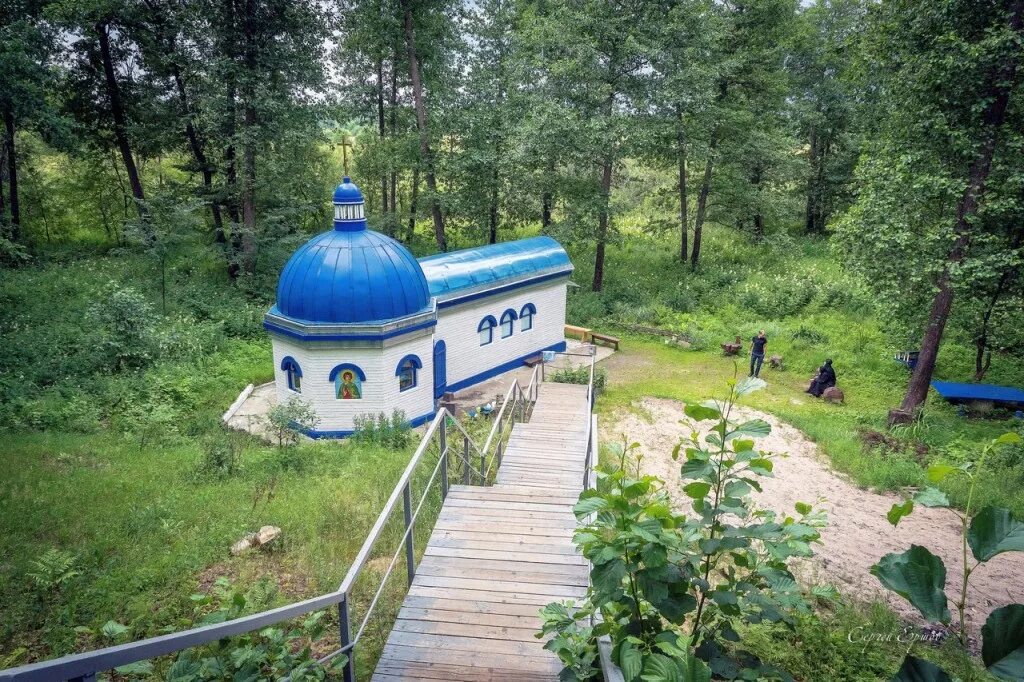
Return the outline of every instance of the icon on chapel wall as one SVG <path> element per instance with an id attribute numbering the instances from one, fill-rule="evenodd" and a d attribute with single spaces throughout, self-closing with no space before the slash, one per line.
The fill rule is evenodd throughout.
<path id="1" fill-rule="evenodd" d="M 361 381 L 352 370 L 346 369 L 339 373 L 336 379 L 336 395 L 337 399 L 361 399 Z"/>

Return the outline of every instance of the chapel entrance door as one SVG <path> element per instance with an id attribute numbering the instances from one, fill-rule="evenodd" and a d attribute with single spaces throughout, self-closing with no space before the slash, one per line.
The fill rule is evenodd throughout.
<path id="1" fill-rule="evenodd" d="M 434 345 L 433 354 L 434 399 L 440 399 L 446 390 L 446 345 L 443 340 L 438 340 Z"/>

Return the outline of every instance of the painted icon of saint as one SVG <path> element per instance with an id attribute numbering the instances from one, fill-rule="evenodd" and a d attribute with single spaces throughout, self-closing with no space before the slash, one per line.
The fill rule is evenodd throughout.
<path id="1" fill-rule="evenodd" d="M 339 399 L 361 399 L 361 382 L 352 370 L 343 370 L 340 374 L 336 384 L 336 397 Z"/>

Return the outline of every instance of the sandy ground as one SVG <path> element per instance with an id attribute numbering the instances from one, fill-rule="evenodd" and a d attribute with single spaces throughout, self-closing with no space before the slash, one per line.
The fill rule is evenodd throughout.
<path id="1" fill-rule="evenodd" d="M 806 581 L 833 584 L 845 595 L 863 598 L 880 597 L 907 620 L 921 622 L 918 612 L 904 600 L 886 591 L 868 569 L 885 553 L 906 551 L 912 543 L 922 545 L 941 558 L 947 567 L 947 593 L 955 622 L 957 616 L 952 602 L 962 580 L 962 550 L 959 521 L 950 511 L 919 506 L 894 529 L 884 517 L 894 503 L 903 499 L 893 494 L 877 494 L 860 488 L 829 469 L 825 456 L 799 430 L 762 412 L 739 407 L 737 419 L 762 418 L 772 426 L 772 434 L 758 443 L 758 449 L 788 454 L 775 460 L 774 479 L 765 479 L 763 493 L 754 493 L 760 507 L 793 514 L 796 501 L 811 503 L 828 513 L 828 525 L 822 532 L 821 544 L 815 546 L 816 557 L 793 569 Z M 621 440 L 623 434 L 641 445 L 642 469 L 665 480 L 671 493 L 689 511 L 685 496 L 676 492 L 680 485 L 679 463 L 671 459 L 671 451 L 680 438 L 689 434 L 681 401 L 647 398 L 632 411 L 623 411 L 604 421 L 601 437 L 606 440 Z M 967 617 L 969 630 L 975 638 L 992 608 L 1011 603 L 1024 603 L 1024 554 L 1003 553 L 977 569 L 971 578 Z"/>

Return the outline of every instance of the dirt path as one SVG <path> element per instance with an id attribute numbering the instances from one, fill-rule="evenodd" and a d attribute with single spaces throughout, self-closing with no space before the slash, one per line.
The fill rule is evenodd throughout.
<path id="1" fill-rule="evenodd" d="M 923 545 L 942 559 L 947 568 L 947 594 L 952 595 L 962 580 L 960 522 L 947 510 L 918 507 L 894 529 L 884 517 L 898 496 L 865 491 L 831 470 L 816 445 L 795 428 L 759 411 L 739 408 L 738 419 L 762 418 L 772 425 L 772 434 L 758 443 L 758 449 L 789 455 L 775 460 L 774 479 L 766 480 L 763 493 L 754 493 L 757 504 L 762 507 L 792 514 L 796 501 L 808 502 L 828 512 L 828 526 L 822 531 L 822 544 L 815 547 L 816 557 L 797 569 L 802 577 L 818 583 L 832 583 L 847 595 L 882 598 L 907 620 L 920 620 L 919 614 L 908 603 L 883 589 L 877 579 L 868 570 L 885 553 L 905 551 L 912 543 Z M 665 480 L 673 497 L 689 510 L 679 489 L 679 464 L 671 459 L 672 447 L 691 430 L 684 425 L 683 402 L 646 398 L 632 411 L 621 411 L 602 425 L 602 440 L 621 440 L 622 434 L 641 445 L 643 470 Z M 1024 603 L 1024 555 L 1005 552 L 973 573 L 967 618 L 971 632 L 976 637 L 990 610 L 1009 603 Z M 952 600 L 949 608 L 956 618 Z"/>

